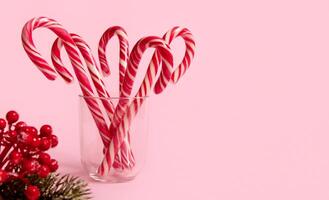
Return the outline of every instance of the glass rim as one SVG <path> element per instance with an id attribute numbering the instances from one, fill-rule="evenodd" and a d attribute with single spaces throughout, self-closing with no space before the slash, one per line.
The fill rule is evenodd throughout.
<path id="1" fill-rule="evenodd" d="M 88 99 L 92 99 L 107 100 L 113 100 L 128 99 L 126 100 L 131 99 L 145 99 L 151 96 L 136 96 L 120 97 L 116 97 L 118 96 L 112 97 L 107 97 L 93 96 L 89 96 L 81 95 L 82 94 L 78 95 L 80 97 L 78 98 Z"/>

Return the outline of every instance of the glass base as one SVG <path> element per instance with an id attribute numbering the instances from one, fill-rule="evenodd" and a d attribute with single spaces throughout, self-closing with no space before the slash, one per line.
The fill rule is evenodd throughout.
<path id="1" fill-rule="evenodd" d="M 92 173 L 88 175 L 94 180 L 98 182 L 109 183 L 122 183 L 132 181 L 135 177 L 136 176 L 130 177 L 120 177 L 122 176 L 116 177 L 113 176 L 109 177 L 104 177 L 100 176 L 97 174 Z"/>
<path id="2" fill-rule="evenodd" d="M 98 182 L 109 183 L 122 183 L 131 181 L 136 178 L 136 174 L 132 175 L 130 174 L 126 174 L 121 171 L 117 172 L 111 173 L 111 175 L 106 176 L 102 176 L 95 172 L 96 173 L 89 173 L 90 178 Z M 131 171 L 130 172 L 131 174 Z"/>

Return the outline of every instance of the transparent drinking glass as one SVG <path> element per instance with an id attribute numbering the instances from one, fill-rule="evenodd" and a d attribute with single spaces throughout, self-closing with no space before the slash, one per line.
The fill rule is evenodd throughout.
<path id="1" fill-rule="evenodd" d="M 79 96 L 80 110 L 79 118 L 80 138 L 80 148 L 82 165 L 84 169 L 93 180 L 104 182 L 125 182 L 134 179 L 144 165 L 147 147 L 147 141 L 149 129 L 149 108 L 148 104 L 149 98 L 145 97 L 111 98 L 105 98 L 90 96 Z M 110 134 L 109 128 L 112 124 L 112 119 L 108 116 L 104 105 L 107 103 L 116 107 L 119 101 L 128 102 L 128 109 L 126 109 L 125 113 L 136 113 L 131 119 L 121 122 L 124 123 L 129 121 L 130 125 L 125 127 L 126 131 L 121 131 L 125 137 L 120 139 L 118 129 Z M 106 123 L 107 136 L 112 143 L 117 139 L 117 146 L 120 146 L 118 153 L 110 153 L 115 159 L 112 165 L 106 164 L 111 162 L 105 162 L 109 156 L 105 155 L 104 152 L 114 152 L 104 140 L 105 137 L 102 138 L 99 126 L 91 112 L 90 108 L 91 102 L 96 103 L 102 114 L 101 117 Z M 133 104 L 137 105 L 138 101 L 137 112 L 134 108 Z M 129 123 L 124 124 L 128 125 Z"/>

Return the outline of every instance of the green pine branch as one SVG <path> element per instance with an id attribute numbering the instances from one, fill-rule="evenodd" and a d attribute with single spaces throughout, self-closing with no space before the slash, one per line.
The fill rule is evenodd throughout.
<path id="1" fill-rule="evenodd" d="M 36 175 L 31 175 L 27 177 L 28 181 L 33 185 L 35 185 L 39 187 L 41 194 L 39 200 L 86 200 L 91 199 L 91 193 L 87 183 L 77 177 L 69 175 L 50 174 L 47 178 L 40 178 Z M 21 179 L 15 179 L 5 183 L 0 186 L 0 200 L 1 200 L 1 195 L 3 199 L 10 200 L 25 200 L 24 194 L 24 190 L 26 185 Z"/>

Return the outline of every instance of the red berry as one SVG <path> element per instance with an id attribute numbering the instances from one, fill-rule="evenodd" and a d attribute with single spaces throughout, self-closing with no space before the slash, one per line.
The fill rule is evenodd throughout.
<path id="1" fill-rule="evenodd" d="M 31 134 L 34 134 L 32 135 L 37 136 L 38 135 L 38 131 L 35 127 L 31 127 Z"/>
<path id="2" fill-rule="evenodd" d="M 40 129 L 40 134 L 41 136 L 46 137 L 50 136 L 52 133 L 52 127 L 49 125 L 43 125 Z"/>
<path id="3" fill-rule="evenodd" d="M 26 146 L 24 147 L 31 146 L 32 146 L 33 140 L 35 137 L 33 135 L 27 134 L 24 132 L 22 132 L 20 136 L 19 141 L 20 141 Z"/>
<path id="4" fill-rule="evenodd" d="M 12 151 L 10 155 L 10 160 L 11 158 L 12 163 L 17 164 L 18 164 L 22 161 L 23 157 L 21 152 L 16 151 L 18 150 L 13 150 L 15 151 Z"/>
<path id="5" fill-rule="evenodd" d="M 48 138 L 44 137 L 40 139 L 42 140 L 41 141 L 39 147 L 42 151 L 44 151 L 48 150 L 51 146 L 51 142 Z"/>
<path id="6" fill-rule="evenodd" d="M 15 126 L 15 130 L 19 132 L 19 130 L 20 132 L 22 128 L 28 125 L 24 122 L 22 121 L 18 121 L 20 122 L 17 122 Z"/>
<path id="7" fill-rule="evenodd" d="M 31 141 L 30 140 L 30 145 L 32 148 L 36 148 L 39 147 L 39 146 L 41 142 L 41 138 L 37 137 L 33 137 Z"/>
<path id="8" fill-rule="evenodd" d="M 22 127 L 20 132 L 20 136 L 19 138 L 21 142 L 27 146 L 29 146 L 35 148 L 39 146 L 40 142 L 40 138 L 38 136 L 35 128 L 27 126 L 23 126 L 25 127 Z"/>
<path id="9" fill-rule="evenodd" d="M 58 137 L 56 135 L 52 135 L 50 136 L 51 142 L 51 147 L 56 147 L 58 144 Z"/>
<path id="10" fill-rule="evenodd" d="M 22 166 L 24 171 L 32 173 L 36 172 L 39 168 L 40 167 L 40 163 L 37 160 L 33 159 L 25 159 L 27 160 L 23 160 Z"/>
<path id="11" fill-rule="evenodd" d="M 28 185 L 24 192 L 25 195 L 28 200 L 38 200 L 40 196 L 40 191 L 38 187 L 33 185 L 29 185 L 29 187 Z"/>
<path id="12" fill-rule="evenodd" d="M 51 159 L 51 161 L 49 165 L 50 170 L 51 172 L 55 172 L 58 168 L 59 166 L 57 160 L 53 159 Z"/>
<path id="13" fill-rule="evenodd" d="M 12 142 L 16 142 L 17 140 L 17 132 L 14 130 L 9 130 L 7 133 L 8 139 L 7 137 L 8 141 Z"/>
<path id="14" fill-rule="evenodd" d="M 38 159 L 41 164 L 46 165 L 50 165 L 51 161 L 51 158 L 49 154 L 47 153 L 41 152 L 39 153 L 39 157 Z"/>
<path id="15" fill-rule="evenodd" d="M 18 113 L 15 111 L 10 111 L 6 114 L 6 118 L 9 124 L 10 124 L 14 123 L 18 121 L 19 117 Z"/>
<path id="16" fill-rule="evenodd" d="M 4 183 L 9 177 L 8 173 L 6 171 L 2 170 L 0 170 L 0 183 Z"/>
<path id="17" fill-rule="evenodd" d="M 49 175 L 50 171 L 49 167 L 45 165 L 42 165 L 39 169 L 37 173 L 38 173 L 38 174 L 41 178 L 45 178 Z"/>
<path id="18" fill-rule="evenodd" d="M 1 118 L 0 119 L 0 129 L 4 129 L 6 126 L 6 120 Z"/>

